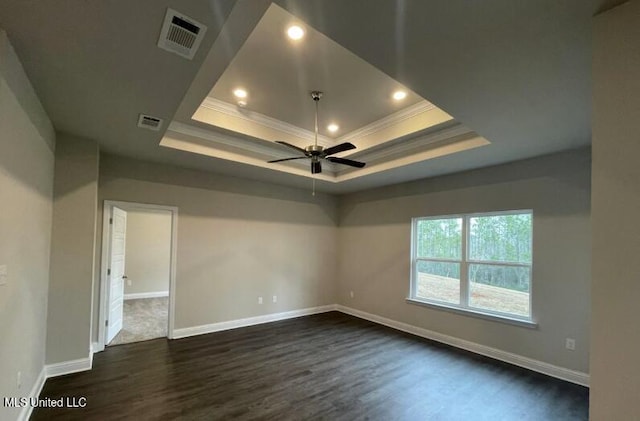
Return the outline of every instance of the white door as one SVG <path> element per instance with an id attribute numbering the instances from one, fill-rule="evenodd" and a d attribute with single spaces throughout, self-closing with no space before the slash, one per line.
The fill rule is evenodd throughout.
<path id="1" fill-rule="evenodd" d="M 126 222 L 127 218 L 126 212 L 114 206 L 112 209 L 111 223 L 111 244 L 109 260 L 108 281 L 108 307 L 107 334 L 106 343 L 109 344 L 122 328 L 123 322 L 123 305 L 125 266 Z"/>

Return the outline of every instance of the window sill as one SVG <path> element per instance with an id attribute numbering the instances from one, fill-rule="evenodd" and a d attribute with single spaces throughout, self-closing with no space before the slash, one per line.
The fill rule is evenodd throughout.
<path id="1" fill-rule="evenodd" d="M 406 302 L 410 304 L 422 306 L 434 309 L 447 311 L 463 315 L 492 321 L 499 322 L 532 329 L 538 329 L 538 325 L 535 321 L 513 318 L 484 312 L 472 309 L 462 308 L 439 303 L 424 301 L 412 298 L 406 298 Z"/>

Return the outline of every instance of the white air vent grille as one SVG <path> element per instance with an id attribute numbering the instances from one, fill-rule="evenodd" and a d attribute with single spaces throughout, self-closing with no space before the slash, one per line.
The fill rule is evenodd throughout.
<path id="1" fill-rule="evenodd" d="M 140 114 L 139 117 L 137 127 L 143 128 L 155 131 L 159 131 L 162 125 L 163 121 L 162 119 L 144 114 Z"/>
<path id="2" fill-rule="evenodd" d="M 189 59 L 193 58 L 205 34 L 207 27 L 196 21 L 169 8 L 168 7 L 158 42 L 158 47 Z"/>

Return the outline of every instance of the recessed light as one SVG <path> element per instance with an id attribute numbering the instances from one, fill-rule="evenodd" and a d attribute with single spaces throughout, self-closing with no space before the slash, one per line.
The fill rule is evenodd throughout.
<path id="1" fill-rule="evenodd" d="M 327 128 L 330 132 L 334 133 L 338 131 L 339 130 L 339 126 L 337 124 L 333 123 L 329 125 L 328 124 Z"/>
<path id="2" fill-rule="evenodd" d="M 233 94 L 238 98 L 246 98 L 247 96 L 248 95 L 246 90 L 240 88 L 233 90 Z"/>
<path id="3" fill-rule="evenodd" d="M 295 40 L 299 40 L 304 37 L 305 32 L 303 28 L 297 25 L 291 25 L 287 30 L 287 34 L 290 39 Z"/>
<path id="4" fill-rule="evenodd" d="M 402 100 L 406 98 L 407 94 L 405 91 L 398 90 L 393 93 L 393 99 L 396 100 Z"/>

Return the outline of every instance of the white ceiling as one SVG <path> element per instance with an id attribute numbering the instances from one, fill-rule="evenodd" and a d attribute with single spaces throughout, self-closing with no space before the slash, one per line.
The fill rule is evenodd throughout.
<path id="1" fill-rule="evenodd" d="M 490 145 L 383 170 L 338 183 L 320 182 L 320 190 L 340 193 L 501 163 L 590 144 L 590 95 L 591 18 L 596 11 L 609 6 L 605 0 L 503 0 L 427 2 L 420 0 L 282 0 L 274 3 L 421 97 L 429 100 L 455 119 L 455 123 L 474 131 L 491 141 Z M 0 26 L 6 31 L 57 130 L 96 139 L 105 152 L 306 188 L 309 179 L 288 173 L 158 146 L 163 134 L 136 129 L 137 113 L 147 113 L 170 121 L 189 122 L 194 111 L 228 68 L 272 2 L 263 0 L 108 1 L 67 0 L 56 2 L 0 0 Z M 208 25 L 208 31 L 195 59 L 190 62 L 155 47 L 167 6 Z M 286 107 L 302 107 L 293 100 L 287 100 L 275 118 L 292 118 L 295 126 L 307 118 L 287 112 Z M 221 128 L 222 135 L 236 136 L 232 130 Z M 205 123 L 194 127 L 207 128 Z"/>

